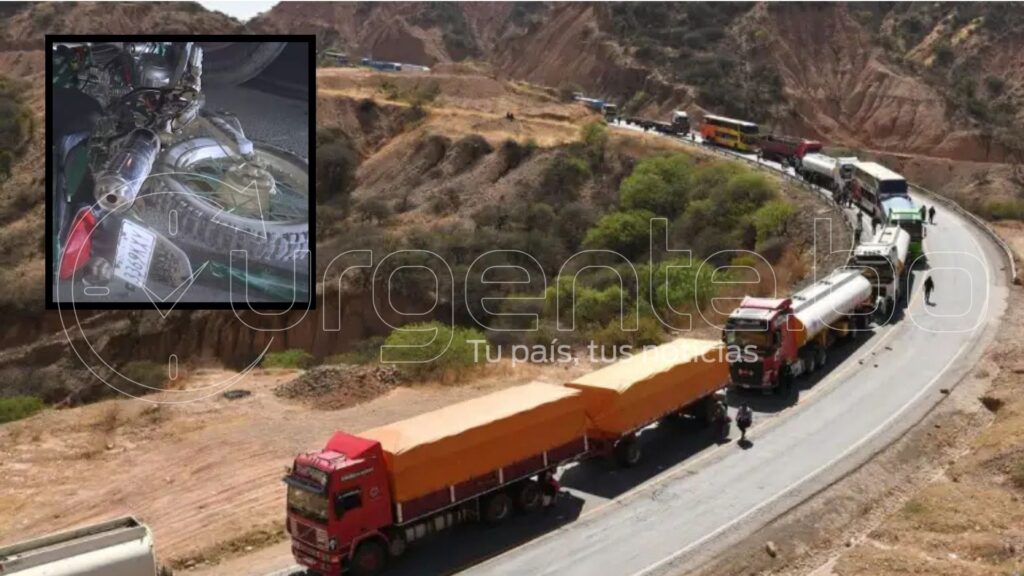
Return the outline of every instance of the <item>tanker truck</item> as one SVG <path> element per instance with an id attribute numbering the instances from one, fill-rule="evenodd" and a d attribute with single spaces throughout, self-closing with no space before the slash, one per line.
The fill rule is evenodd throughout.
<path id="1" fill-rule="evenodd" d="M 326 576 L 338 576 L 344 571 L 359 576 L 377 575 L 391 559 L 401 556 L 409 544 L 456 525 L 476 521 L 497 525 L 516 511 L 528 514 L 541 506 L 541 478 L 561 466 L 591 456 L 607 456 L 628 467 L 640 461 L 639 431 L 663 417 L 678 414 L 712 423 L 727 422 L 719 392 L 727 383 L 728 371 L 724 347 L 717 341 L 682 339 L 646 351 L 563 385 L 535 382 L 506 389 L 355 435 L 337 431 L 321 450 L 298 455 L 284 481 L 287 485 L 286 526 L 297 563 Z"/>
<path id="2" fill-rule="evenodd" d="M 852 179 L 854 167 L 858 160 L 856 157 L 843 157 L 837 158 L 819 153 L 808 153 L 800 160 L 797 171 L 806 181 L 834 192 L 842 192 Z"/>
<path id="3" fill-rule="evenodd" d="M 789 387 L 794 377 L 812 372 L 826 364 L 828 349 L 838 340 L 849 336 L 866 327 L 868 317 L 873 306 L 871 284 L 859 269 L 842 268 L 789 297 L 778 299 L 745 297 L 727 319 L 723 333 L 723 340 L 730 349 L 729 358 L 730 384 L 737 388 L 780 391 Z M 738 354 L 740 350 L 757 349 L 757 354 Z"/>
<path id="4" fill-rule="evenodd" d="M 153 546 L 152 535 L 147 527 L 130 516 L 89 526 L 29 540 L 0 548 L 0 574 L 23 576 L 156 576 L 158 572 Z"/>
<path id="5" fill-rule="evenodd" d="M 908 233 L 896 225 L 885 225 L 871 240 L 855 247 L 851 262 L 852 266 L 861 268 L 865 277 L 872 283 L 872 299 L 876 316 L 883 323 L 891 319 L 898 304 L 902 301 L 904 289 L 906 285 L 905 278 L 906 267 L 911 239 Z"/>

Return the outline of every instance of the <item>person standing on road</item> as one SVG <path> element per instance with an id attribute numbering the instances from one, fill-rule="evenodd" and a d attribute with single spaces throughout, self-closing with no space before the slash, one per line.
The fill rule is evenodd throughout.
<path id="1" fill-rule="evenodd" d="M 543 473 L 541 480 L 542 503 L 545 510 L 550 510 L 556 503 L 557 497 L 560 492 L 560 484 L 555 478 L 552 470 L 548 470 Z"/>
<path id="2" fill-rule="evenodd" d="M 923 203 L 920 209 L 920 213 L 922 220 L 922 221 L 926 221 L 927 216 L 926 207 Z"/>
<path id="3" fill-rule="evenodd" d="M 925 299 L 925 303 L 931 305 L 931 295 L 935 288 L 934 283 L 930 275 L 926 279 L 924 283 Z"/>
<path id="4" fill-rule="evenodd" d="M 751 427 L 753 414 L 751 408 L 746 404 L 742 405 L 737 412 L 737 425 L 741 432 L 740 442 L 746 442 L 746 432 Z"/>
<path id="5" fill-rule="evenodd" d="M 877 228 L 880 224 L 880 221 L 877 216 L 873 215 L 871 220 L 872 232 L 872 236 L 876 235 Z"/>
<path id="6" fill-rule="evenodd" d="M 933 206 L 929 208 L 929 222 L 930 224 L 934 224 L 934 219 L 936 211 L 934 207 L 935 206 Z"/>

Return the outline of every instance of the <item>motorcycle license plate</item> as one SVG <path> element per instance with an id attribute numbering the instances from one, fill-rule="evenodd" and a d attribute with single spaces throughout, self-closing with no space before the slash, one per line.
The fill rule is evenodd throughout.
<path id="1" fill-rule="evenodd" d="M 122 224 L 117 245 L 114 271 L 115 275 L 136 286 L 143 287 L 146 282 L 157 240 L 155 234 L 143 227 L 127 219 Z"/>

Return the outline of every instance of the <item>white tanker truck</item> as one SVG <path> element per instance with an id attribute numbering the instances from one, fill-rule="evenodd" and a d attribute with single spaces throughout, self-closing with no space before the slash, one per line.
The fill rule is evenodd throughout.
<path id="1" fill-rule="evenodd" d="M 775 299 L 746 297 L 727 319 L 722 338 L 729 348 L 731 386 L 775 391 L 788 386 L 794 376 L 815 371 L 827 362 L 827 351 L 837 340 L 854 334 L 855 330 L 865 328 L 874 305 L 872 284 L 859 268 L 842 268 L 805 288 L 789 298 Z M 750 345 L 757 349 L 756 355 L 744 354 Z"/>
<path id="2" fill-rule="evenodd" d="M 148 528 L 130 516 L 94 525 L 45 536 L 0 548 L 0 574 L 23 576 L 154 576 L 170 572 L 163 570 L 159 572 L 153 549 L 153 538 Z"/>
<path id="3" fill-rule="evenodd" d="M 837 158 L 819 153 L 808 153 L 802 158 L 797 169 L 798 173 L 808 182 L 836 192 L 841 192 L 852 179 L 855 165 L 859 160 L 855 157 L 843 157 Z"/>
<path id="4" fill-rule="evenodd" d="M 872 295 L 876 316 L 881 324 L 890 320 L 898 304 L 902 301 L 906 285 L 905 279 L 906 267 L 911 239 L 906 231 L 895 225 L 888 225 L 879 230 L 872 240 L 859 245 L 855 248 L 851 261 L 853 267 L 861 268 L 865 277 L 872 282 Z"/>

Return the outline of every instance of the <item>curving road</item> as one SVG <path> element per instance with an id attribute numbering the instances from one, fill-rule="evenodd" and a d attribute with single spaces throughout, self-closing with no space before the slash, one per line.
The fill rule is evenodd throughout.
<path id="1" fill-rule="evenodd" d="M 832 358 L 829 373 L 800 392 L 799 404 L 779 418 L 771 400 L 758 407 L 759 397 L 744 396 L 760 414 L 752 436 L 754 447 L 745 451 L 732 444 L 717 447 L 604 504 L 574 490 L 584 501 L 582 517 L 548 534 L 466 570 L 465 574 L 649 575 L 685 573 L 752 532 L 857 466 L 913 425 L 944 397 L 940 389 L 951 387 L 970 370 L 994 332 L 1005 306 L 1008 287 L 1002 254 L 983 233 L 957 215 L 937 205 L 936 225 L 929 226 L 925 247 L 928 262 L 920 262 L 910 277 L 911 300 L 897 321 L 846 347 L 846 358 Z M 921 288 L 926 273 L 935 280 L 934 306 L 925 304 Z"/>
<path id="2" fill-rule="evenodd" d="M 915 424 L 970 370 L 996 331 L 1009 291 L 1003 256 L 994 243 L 970 222 L 937 204 L 937 215 L 925 242 L 927 261 L 919 262 L 910 276 L 910 301 L 895 321 L 832 351 L 827 369 L 810 378 L 799 379 L 790 397 L 744 394 L 729 399 L 732 406 L 745 401 L 756 411 L 750 449 L 742 450 L 735 442 L 716 444 L 710 435 L 685 428 L 685 423 L 651 427 L 640 435 L 646 458 L 640 467 L 622 471 L 596 460 L 569 467 L 560 476 L 567 493 L 549 516 L 518 517 L 498 528 L 463 527 L 414 549 L 389 572 L 393 574 L 539 575 L 549 574 L 561 576 L 603 574 L 629 576 L 684 573 L 701 565 L 859 465 Z M 935 281 L 934 305 L 926 305 L 920 285 L 929 273 Z"/>

